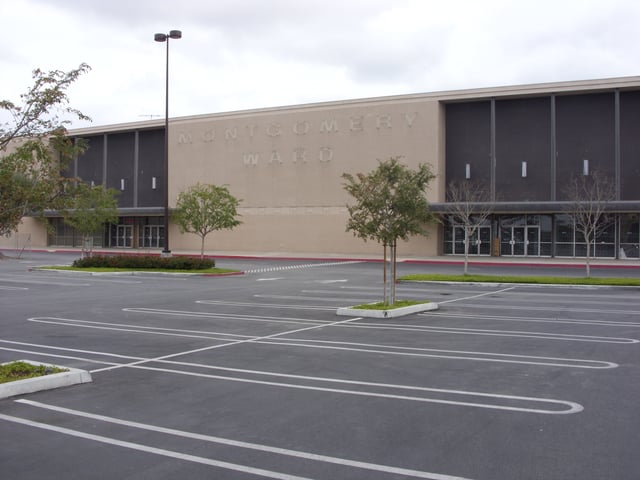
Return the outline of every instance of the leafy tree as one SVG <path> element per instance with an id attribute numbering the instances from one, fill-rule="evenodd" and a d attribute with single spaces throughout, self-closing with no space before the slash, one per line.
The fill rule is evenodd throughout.
<path id="1" fill-rule="evenodd" d="M 434 220 L 425 195 L 426 186 L 435 178 L 429 165 L 420 164 L 415 171 L 400 163 L 396 157 L 388 160 L 381 161 L 375 170 L 367 174 L 358 173 L 354 176 L 346 173 L 342 175 L 345 190 L 353 197 L 356 203 L 347 206 L 350 216 L 346 228 L 356 236 L 365 240 L 374 240 L 382 244 L 385 248 L 384 303 L 395 304 L 396 256 L 397 239 L 407 240 L 410 235 L 427 235 L 427 223 Z M 391 281 L 389 298 L 387 298 L 386 247 L 390 248 L 391 268 Z"/>
<path id="2" fill-rule="evenodd" d="M 609 177 L 594 170 L 590 175 L 573 175 L 565 187 L 564 192 L 569 202 L 567 212 L 573 221 L 575 231 L 584 238 L 586 245 L 586 257 L 585 261 L 586 277 L 590 278 L 590 270 L 591 248 L 599 238 L 614 221 L 614 216 L 607 214 L 607 205 L 616 199 L 616 190 L 614 181 Z"/>
<path id="3" fill-rule="evenodd" d="M 114 189 L 108 189 L 102 185 L 92 186 L 85 183 L 78 183 L 69 196 L 67 208 L 62 212 L 65 222 L 76 229 L 83 237 L 82 248 L 82 256 L 91 256 L 93 235 L 107 223 L 116 223 L 118 219 L 118 211 L 117 196 L 119 192 Z"/>
<path id="4" fill-rule="evenodd" d="M 74 143 L 66 137 L 66 127 L 73 119 L 88 120 L 87 116 L 68 105 L 67 89 L 84 73 L 90 69 L 88 65 L 82 64 L 76 69 L 66 72 L 56 70 L 47 72 L 38 69 L 33 71 L 33 85 L 20 98 L 20 103 L 14 103 L 8 100 L 0 100 L 0 118 L 7 119 L 0 121 L 0 235 L 9 235 L 16 231 L 23 216 L 41 214 L 46 209 L 57 209 L 65 196 L 61 194 L 70 180 L 61 175 L 70 160 L 84 148 L 83 144 Z"/>
<path id="5" fill-rule="evenodd" d="M 490 192 L 485 186 L 479 183 L 466 180 L 456 181 L 449 183 L 447 190 L 447 198 L 446 211 L 450 219 L 453 223 L 461 226 L 464 231 L 464 274 L 468 274 L 468 261 L 470 241 L 473 236 L 477 233 L 480 226 L 482 226 L 494 211 L 494 204 L 490 202 L 491 197 Z"/>
<path id="6" fill-rule="evenodd" d="M 204 258 L 204 245 L 206 236 L 215 230 L 231 229 L 243 223 L 236 218 L 240 215 L 236 212 L 240 202 L 231 194 L 226 186 L 204 185 L 198 183 L 178 195 L 176 208 L 173 213 L 174 220 L 179 226 L 182 232 L 197 234 L 201 239 L 201 258 Z"/>

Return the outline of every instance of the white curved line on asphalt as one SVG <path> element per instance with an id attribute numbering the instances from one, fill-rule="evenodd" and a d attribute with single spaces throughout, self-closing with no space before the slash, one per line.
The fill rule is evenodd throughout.
<path id="1" fill-rule="evenodd" d="M 150 327 L 131 327 L 124 324 L 115 324 L 51 317 L 34 317 L 27 320 L 32 322 L 51 323 L 66 326 L 118 331 L 130 333 L 137 333 L 161 335 L 186 336 L 231 342 L 213 347 L 207 347 L 203 350 L 249 342 L 254 343 L 322 349 L 329 349 L 354 352 L 420 357 L 521 364 L 590 369 L 606 369 L 619 367 L 616 363 L 604 361 L 553 357 L 529 356 L 488 352 L 448 350 L 346 342 L 289 338 L 281 338 L 282 336 L 326 326 L 325 324 L 266 336 L 236 336 L 240 339 L 216 338 L 215 335 L 226 336 L 227 334 L 216 332 L 210 332 L 203 334 L 199 331 Z M 328 326 L 338 326 L 344 322 L 337 322 Z"/>
<path id="2" fill-rule="evenodd" d="M 112 366 L 91 371 L 92 374 L 117 368 L 134 368 L 227 381 L 231 381 L 297 389 L 319 391 L 411 401 L 452 405 L 543 414 L 567 414 L 580 412 L 584 409 L 580 404 L 570 401 L 523 396 L 508 395 L 460 390 L 434 388 L 395 384 L 390 384 L 290 374 L 216 366 L 198 363 L 169 360 L 170 358 L 187 354 L 186 352 L 155 358 L 143 358 L 83 350 L 69 349 L 33 344 L 26 344 L 48 348 L 122 358 L 135 361 L 124 364 L 102 361 L 96 362 Z M 390 390 L 425 392 L 459 396 L 464 396 L 530 403 L 539 403 L 565 406 L 569 409 L 557 410 L 533 408 L 426 397 L 344 389 L 259 380 L 249 378 L 207 374 L 143 365 L 150 362 L 223 371 L 239 374 L 265 376 L 314 382 L 362 386 Z M 54 354 L 50 356 L 86 360 L 76 357 Z M 196 352 L 207 350 L 206 348 L 191 351 Z"/>
<path id="3" fill-rule="evenodd" d="M 258 451 L 307 460 L 334 464 L 349 467 L 431 480 L 471 480 L 453 476 L 365 462 L 295 450 L 261 444 L 246 442 L 225 438 L 191 432 L 135 422 L 122 419 L 75 410 L 23 399 L 18 399 L 16 403 L 81 417 L 107 423 L 196 440 L 212 443 Z"/>

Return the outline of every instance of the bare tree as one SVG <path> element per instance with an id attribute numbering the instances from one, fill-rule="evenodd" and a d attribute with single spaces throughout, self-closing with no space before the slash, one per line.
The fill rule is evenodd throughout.
<path id="1" fill-rule="evenodd" d="M 591 247 L 596 241 L 614 221 L 614 217 L 606 213 L 608 203 L 616 199 L 616 190 L 614 181 L 610 177 L 595 171 L 588 175 L 574 175 L 569 181 L 564 190 L 568 203 L 567 212 L 573 221 L 575 232 L 583 236 L 586 244 L 586 258 L 585 265 L 587 279 L 590 275 Z"/>
<path id="2" fill-rule="evenodd" d="M 491 200 L 491 195 L 489 190 L 483 185 L 477 182 L 467 180 L 449 182 L 447 189 L 447 208 L 446 212 L 453 223 L 462 227 L 464 231 L 464 274 L 468 274 L 468 262 L 470 242 L 472 237 L 478 232 L 479 227 L 483 225 L 493 212 L 495 204 Z"/>

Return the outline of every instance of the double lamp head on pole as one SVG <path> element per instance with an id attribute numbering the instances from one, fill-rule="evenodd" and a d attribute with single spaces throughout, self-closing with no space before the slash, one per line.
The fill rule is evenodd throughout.
<path id="1" fill-rule="evenodd" d="M 180 39 L 182 36 L 182 32 L 179 30 L 171 30 L 168 34 L 160 33 L 156 33 L 154 36 L 154 40 L 158 42 L 165 42 L 168 38 L 173 39 Z"/>
<path id="2" fill-rule="evenodd" d="M 169 171 L 168 150 L 169 145 L 168 138 L 168 121 L 169 117 L 168 108 L 169 103 L 168 99 L 169 95 L 169 39 L 180 39 L 183 33 L 179 30 L 171 30 L 168 34 L 162 33 L 156 33 L 153 38 L 157 42 L 166 42 L 166 64 L 165 87 L 165 134 L 164 169 L 164 232 L 164 248 L 162 252 L 162 256 L 171 256 L 171 251 L 169 247 L 169 205 L 168 196 L 169 186 L 168 175 Z"/>

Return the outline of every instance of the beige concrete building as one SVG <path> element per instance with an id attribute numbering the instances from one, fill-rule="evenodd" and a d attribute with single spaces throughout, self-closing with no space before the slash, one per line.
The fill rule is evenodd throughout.
<path id="1" fill-rule="evenodd" d="M 580 256 L 580 239 L 563 229 L 561 185 L 570 172 L 590 166 L 605 171 L 616 179 L 618 191 L 614 213 L 618 216 L 602 256 L 618 258 L 624 245 L 626 258 L 633 257 L 640 234 L 637 219 L 640 197 L 629 183 L 640 174 L 640 126 L 640 77 L 626 78 L 407 95 L 215 114 L 170 119 L 169 134 L 169 204 L 174 207 L 178 193 L 197 182 L 228 185 L 232 194 L 241 199 L 242 225 L 230 232 L 215 232 L 206 239 L 206 250 L 217 253 L 229 252 L 358 255 L 380 254 L 380 245 L 364 242 L 345 231 L 349 198 L 343 188 L 341 174 L 373 171 L 378 161 L 399 156 L 410 168 L 428 162 L 437 176 L 427 195 L 436 209 L 445 206 L 447 182 L 468 178 L 485 182 L 497 204 L 496 213 L 474 241 L 476 255 L 551 256 Z M 107 226 L 94 240 L 102 247 L 157 249 L 164 244 L 162 197 L 165 182 L 163 173 L 164 121 L 158 120 L 74 130 L 69 135 L 89 139 L 90 149 L 73 163 L 73 175 L 121 190 L 119 224 Z M 459 253 L 459 230 L 444 219 L 443 224 L 432 226 L 429 238 L 419 237 L 399 246 L 400 255 L 427 256 Z M 30 236 L 30 248 L 72 246 L 79 240 L 60 218 L 52 217 L 55 232 L 48 235 L 36 219 L 26 219 L 17 237 L 1 240 L 0 246 L 12 248 Z M 174 251 L 199 250 L 199 237 L 182 233 L 172 224 L 169 234 L 169 248 Z M 555 248 L 571 242 L 571 249 Z"/>

